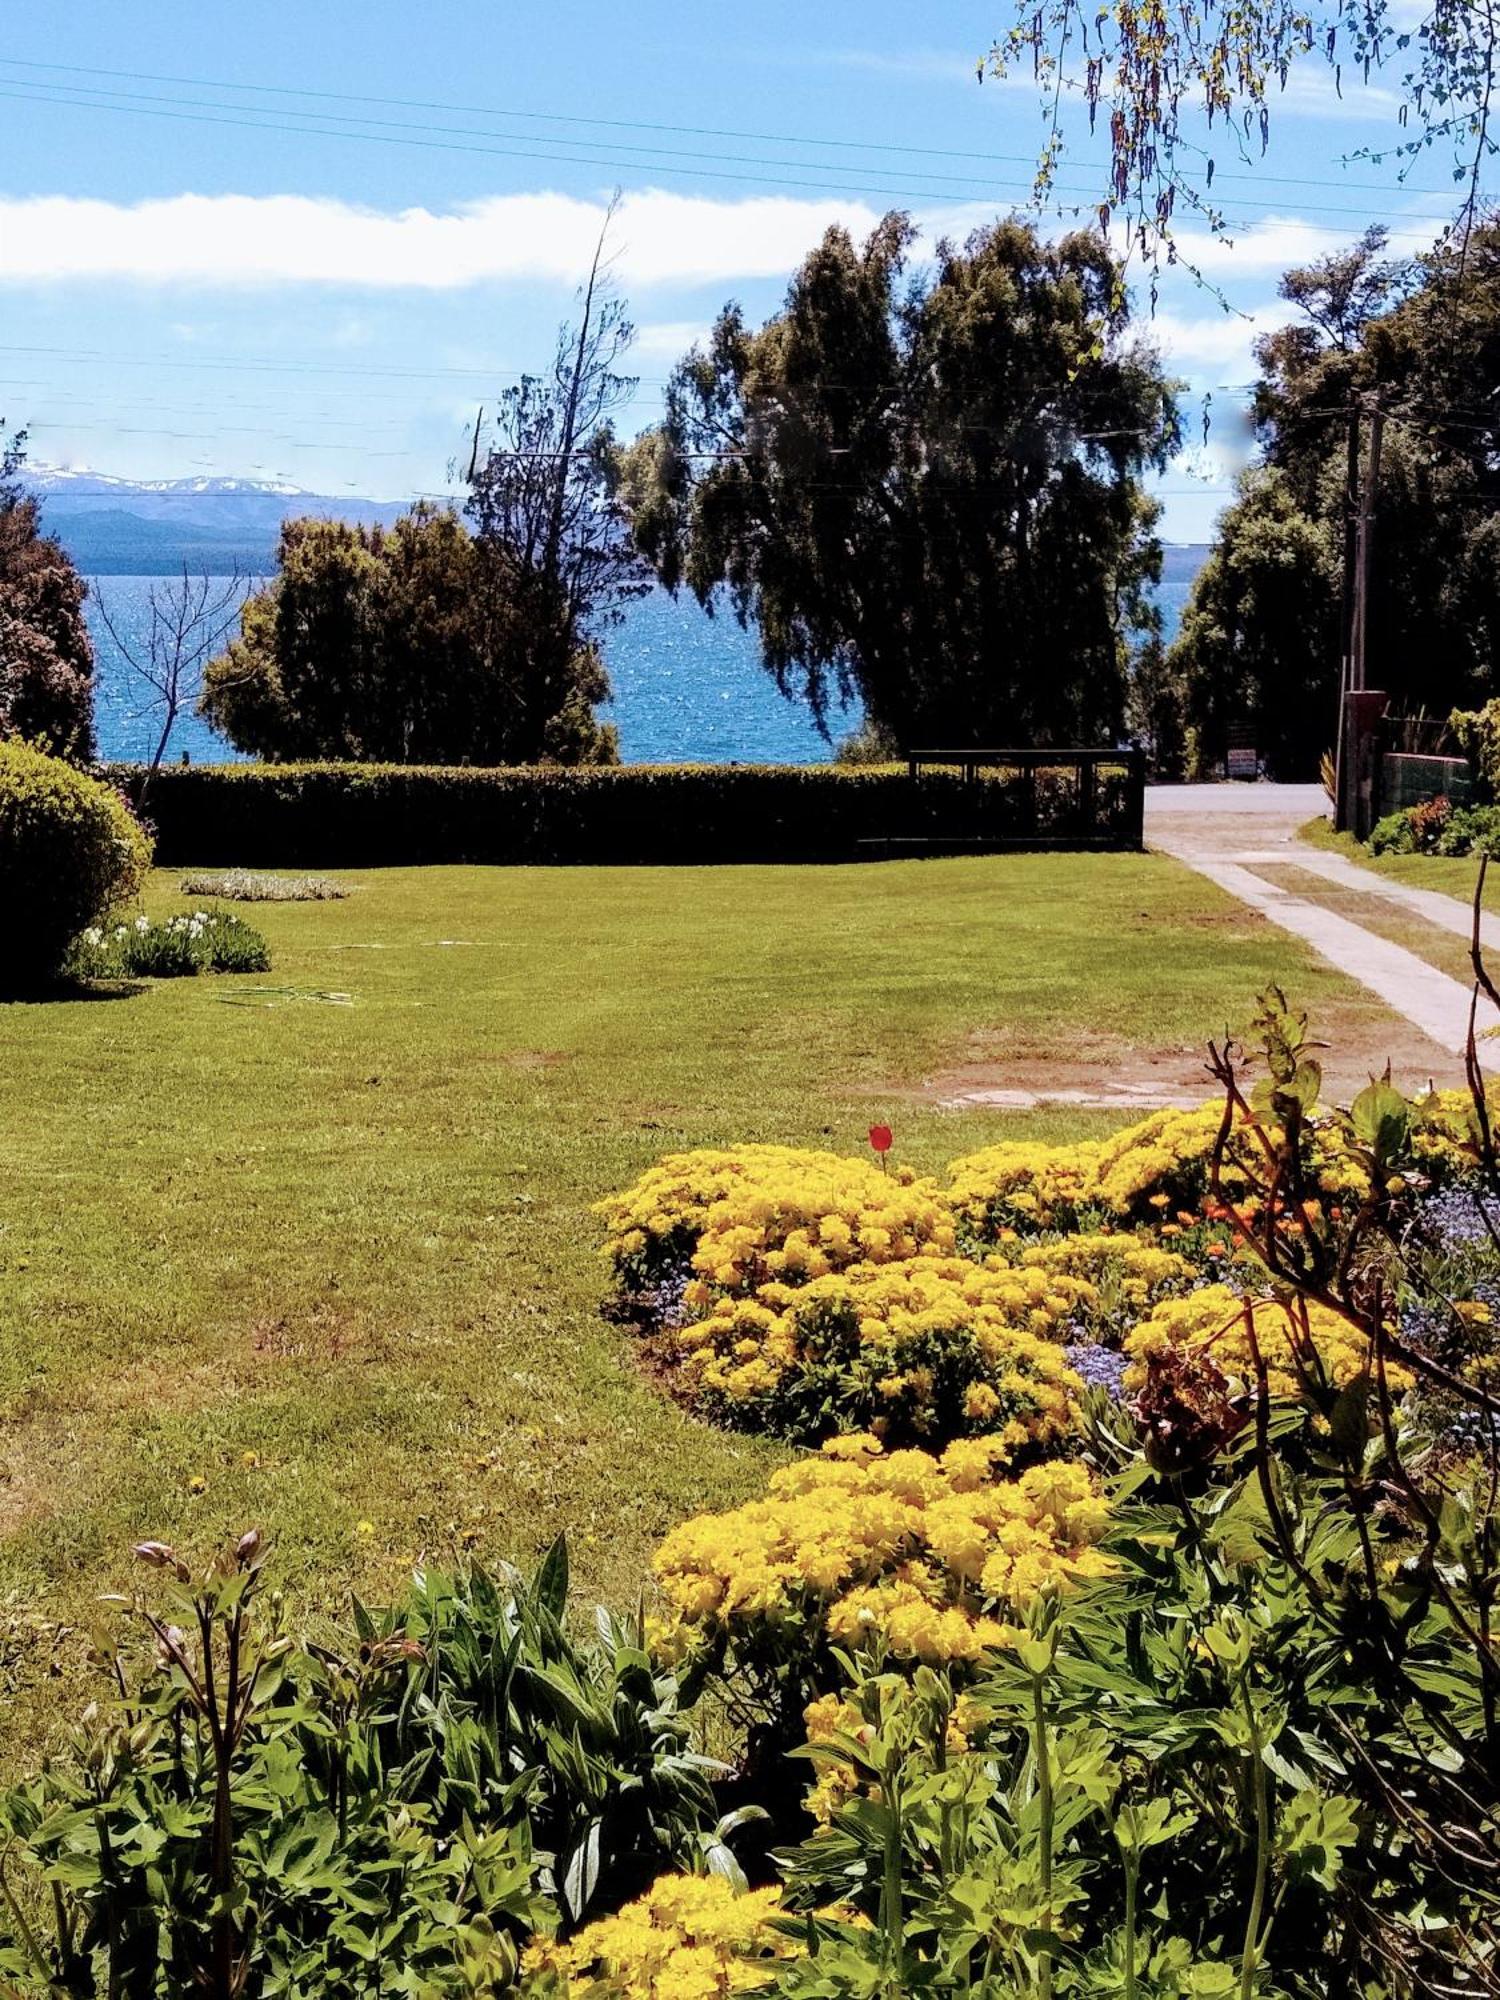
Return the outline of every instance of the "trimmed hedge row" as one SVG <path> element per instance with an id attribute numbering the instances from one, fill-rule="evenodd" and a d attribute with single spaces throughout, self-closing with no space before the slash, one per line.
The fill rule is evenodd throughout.
<path id="1" fill-rule="evenodd" d="M 1039 784 L 1006 775 L 965 786 L 959 774 L 940 771 L 913 778 L 898 769 L 766 766 L 647 766 L 489 769 L 338 764 L 165 767 L 152 777 L 142 813 L 156 830 L 158 860 L 167 865 L 238 865 L 307 868 L 467 862 L 510 865 L 576 863 L 649 864 L 847 860 L 890 851 L 1036 844 L 1139 845 L 1139 828 L 1129 828 L 1125 783 L 1101 782 L 1100 827 L 1081 826 L 1071 776 Z M 118 765 L 106 773 L 134 801 L 140 801 L 145 774 L 140 767 Z"/>

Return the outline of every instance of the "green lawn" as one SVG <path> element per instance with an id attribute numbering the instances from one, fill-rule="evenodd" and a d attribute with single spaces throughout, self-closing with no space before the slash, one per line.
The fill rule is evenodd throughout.
<path id="1" fill-rule="evenodd" d="M 1326 818 L 1317 818 L 1302 827 L 1300 836 L 1311 844 L 1339 854 L 1378 873 L 1405 884 L 1440 891 L 1471 906 L 1479 865 L 1475 859 L 1419 855 L 1374 855 L 1350 834 L 1335 834 Z M 1500 909 L 1500 867 L 1492 864 L 1486 876 L 1485 909 Z"/>
<path id="2" fill-rule="evenodd" d="M 1169 859 L 1125 855 L 951 860 L 824 869 L 396 870 L 362 876 L 346 902 L 246 908 L 271 941 L 276 970 L 265 978 L 182 980 L 119 996 L 0 1006 L 0 1633 L 10 1672 L 9 1755 L 70 1702 L 82 1640 L 54 1630 L 128 1575 L 127 1544 L 156 1534 L 198 1549 L 254 1521 L 274 1535 L 278 1567 L 302 1605 L 332 1607 L 351 1581 L 378 1593 L 421 1553 L 464 1545 L 524 1559 L 566 1525 L 584 1588 L 629 1602 L 654 1539 L 685 1513 L 752 1490 L 775 1452 L 690 1423 L 633 1370 L 628 1339 L 598 1316 L 606 1281 L 589 1204 L 669 1148 L 747 1137 L 860 1149 L 872 1116 L 890 1115 L 900 1156 L 927 1168 L 1022 1125 L 1014 1115 L 944 1111 L 901 1094 L 931 1069 L 984 1052 L 1066 1056 L 1076 1045 L 1188 1047 L 1246 1012 L 1256 984 L 1273 977 L 1314 1007 L 1349 998 L 1343 981 Z M 160 914 L 183 906 L 174 875 L 155 878 L 147 903 Z M 1063 1133 L 1116 1121 L 1033 1119 L 1031 1130 Z"/>

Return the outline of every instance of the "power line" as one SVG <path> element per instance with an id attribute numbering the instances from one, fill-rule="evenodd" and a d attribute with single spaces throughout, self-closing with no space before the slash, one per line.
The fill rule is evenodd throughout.
<path id="1" fill-rule="evenodd" d="M 409 147 L 426 150 L 604 168 L 615 172 L 632 164 L 616 158 L 566 155 L 526 146 L 472 145 L 384 133 L 343 130 L 327 126 L 295 125 L 274 122 L 256 117 L 230 117 L 213 108 L 167 109 L 133 103 L 100 103 L 74 97 L 44 97 L 25 86 L 0 90 L 0 99 L 253 130 Z M 934 190 L 858 185 L 849 181 L 817 181 L 696 166 L 692 168 L 654 164 L 633 170 L 696 180 L 704 178 L 793 189 L 831 196 L 842 195 L 926 203 L 942 199 Z M 1072 208 L 1057 205 L 1038 211 L 1061 216 L 1084 214 L 1085 204 Z M 992 191 L 948 198 L 955 201 L 988 201 Z"/>
<path id="2" fill-rule="evenodd" d="M 1075 219 L 1092 218 L 1098 200 L 1087 198 L 1073 204 L 1050 204 L 1010 199 L 1019 184 L 981 181 L 980 177 L 915 175 L 954 183 L 955 191 L 946 195 L 932 188 L 877 187 L 841 180 L 816 181 L 700 165 L 677 167 L 649 157 L 649 148 L 616 148 L 616 152 L 636 152 L 648 156 L 643 163 L 614 157 L 548 152 L 531 145 L 509 146 L 462 144 L 417 136 L 415 128 L 398 132 L 351 130 L 330 124 L 283 124 L 261 116 L 256 107 L 230 107 L 250 116 L 227 116 L 225 108 L 195 100 L 131 101 L 124 92 L 80 94 L 83 87 L 19 83 L 0 91 L 0 99 L 236 128 L 484 156 L 532 160 L 692 179 L 708 178 L 750 185 L 786 187 L 826 195 L 846 195 L 929 204 L 946 199 L 961 204 L 1004 199 L 1007 206 L 1027 212 Z M 1281 205 L 1313 216 L 1346 215 L 1369 218 L 1382 212 L 1368 205 L 1287 202 Z M 1214 209 L 1212 213 L 1231 226 L 1251 226 L 1261 218 Z M 1428 230 L 1388 230 L 1390 237 L 1422 242 L 1433 240 Z M 1057 183 L 1063 192 L 1096 197 L 1096 188 Z M 789 162 L 803 172 L 836 173 L 815 163 Z M 281 115 L 329 119 L 333 114 L 288 112 Z M 96 101 L 107 94 L 128 98 L 118 103 Z M 748 164 L 774 166 L 783 162 L 752 159 Z M 958 192 L 972 181 L 972 191 Z"/>
<path id="3" fill-rule="evenodd" d="M 718 138 L 777 145 L 805 145 L 844 151 L 874 152 L 914 157 L 992 161 L 1035 167 L 1037 156 L 999 153 L 992 150 L 926 147 L 887 141 L 846 140 L 806 134 L 790 134 L 538 111 L 514 107 L 486 106 L 148 72 L 0 57 L 0 66 L 71 75 L 102 76 L 121 81 L 164 83 L 183 87 L 354 104 L 372 104 L 387 108 L 426 110 L 529 122 L 613 130 L 658 132 L 678 136 Z M 1387 193 L 1382 183 L 1359 183 L 1325 177 L 1281 176 L 1220 170 L 1214 178 L 1281 185 L 1343 187 Z M 1405 188 L 1405 192 L 1448 196 L 1449 189 Z"/>
<path id="4" fill-rule="evenodd" d="M 70 92 L 68 96 L 36 96 L 34 102 L 76 104 L 81 108 L 128 109 L 140 104 L 161 104 L 213 111 L 247 111 L 260 118 L 281 107 L 218 105 L 205 100 L 101 90 L 90 86 L 60 85 L 5 78 L 26 92 Z M 678 159 L 758 166 L 783 166 L 830 175 L 840 169 L 814 161 L 769 159 L 762 155 L 738 155 L 721 152 L 548 136 L 543 143 L 577 152 L 604 147 L 611 153 L 645 155 L 649 165 L 659 159 Z M 287 108 L 283 115 L 305 120 L 318 119 L 324 124 L 298 127 L 320 136 L 345 136 L 324 127 L 377 127 L 379 132 L 351 131 L 347 137 L 375 137 L 384 132 L 432 134 L 460 138 L 528 137 L 520 134 L 494 134 L 473 127 L 436 125 L 429 121 L 419 125 L 362 115 L 357 118 L 329 112 L 302 112 Z M 976 173 L 960 175 L 915 168 L 906 169 L 914 178 L 970 187 L 983 178 Z M 1035 165 L 1019 156 L 975 154 L 971 157 Z M 867 162 L 859 170 L 884 176 L 895 170 Z M 90 99 L 125 98 L 126 104 L 95 104 Z M 1010 188 L 1021 183 L 984 181 L 984 186 Z"/>

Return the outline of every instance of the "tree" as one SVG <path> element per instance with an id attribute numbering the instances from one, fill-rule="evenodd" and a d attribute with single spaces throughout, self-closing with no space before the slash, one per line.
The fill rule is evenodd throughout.
<path id="1" fill-rule="evenodd" d="M 1281 295 L 1303 312 L 1303 322 L 1261 339 L 1255 409 L 1263 463 L 1219 523 L 1213 555 L 1197 579 L 1173 654 L 1204 762 L 1218 758 L 1229 721 L 1252 721 L 1281 776 L 1309 776 L 1337 730 L 1350 411 L 1379 408 L 1385 421 L 1367 623 L 1366 682 L 1391 694 L 1398 709 L 1439 715 L 1483 701 L 1492 690 L 1500 648 L 1500 409 L 1485 387 L 1500 379 L 1500 223 L 1485 219 L 1464 249 L 1450 245 L 1407 267 L 1383 262 L 1384 237 L 1372 231 L 1351 251 L 1287 275 Z"/>
<path id="2" fill-rule="evenodd" d="M 323 758 L 406 763 L 512 763 L 546 757 L 568 762 L 613 761 L 613 731 L 596 723 L 592 707 L 609 692 L 593 655 L 587 651 L 558 673 L 548 691 L 551 708 L 543 713 L 533 681 L 534 657 L 514 565 L 503 549 L 472 536 L 454 513 L 419 504 L 387 530 L 316 518 L 287 521 L 281 531 L 276 579 L 243 603 L 240 635 L 207 669 L 199 711 L 241 749 L 271 760 Z"/>
<path id="3" fill-rule="evenodd" d="M 873 725 L 906 743 L 1088 740 L 1119 732 L 1126 696 L 1126 627 L 1150 625 L 1142 593 L 1160 558 L 1139 473 L 1164 461 L 1178 439 L 1174 400 L 1153 352 L 1130 342 L 1118 269 L 1096 235 L 1076 234 L 1053 246 L 1016 221 L 977 232 L 962 249 L 941 244 L 931 277 L 910 279 L 905 268 L 914 232 L 905 215 L 889 214 L 862 249 L 835 226 L 794 276 L 783 310 L 756 332 L 733 304 L 671 377 L 665 419 L 621 456 L 621 489 L 640 545 L 669 589 L 686 584 L 708 609 L 722 593 L 741 621 L 758 625 L 764 664 L 784 694 L 804 698 L 822 725 L 836 699 L 858 697 Z"/>
<path id="4" fill-rule="evenodd" d="M 22 488 L 19 477 L 25 458 L 25 432 L 0 433 L 0 737 L 20 737 L 55 755 L 81 764 L 93 760 L 93 650 L 82 611 L 88 588 L 59 542 L 41 532 L 39 502 Z"/>
<path id="5" fill-rule="evenodd" d="M 580 298 L 577 323 L 560 327 L 551 369 L 544 376 L 526 376 L 501 397 L 494 437 L 481 454 L 483 412 L 476 424 L 466 511 L 479 546 L 503 579 L 514 613 L 522 663 L 515 674 L 512 734 L 520 758 L 529 761 L 553 751 L 559 729 L 581 744 L 593 732 L 592 706 L 610 695 L 599 645 L 606 630 L 619 621 L 625 604 L 650 588 L 650 573 L 637 550 L 616 494 L 614 415 L 634 394 L 637 381 L 618 370 L 634 336 L 623 302 L 611 294 L 602 253 L 615 208 L 611 203 Z"/>
<path id="6" fill-rule="evenodd" d="M 1464 198 L 1449 241 L 1462 258 L 1481 213 L 1482 172 L 1500 149 L 1495 127 L 1497 48 L 1500 19 L 1492 0 L 1416 0 L 1413 8 L 1390 6 L 1386 0 L 1186 0 L 1171 9 L 1139 0 L 1101 8 L 1086 0 L 1016 0 L 1014 23 L 995 44 L 989 66 L 999 75 L 1030 64 L 1047 105 L 1047 132 L 1038 160 L 1038 193 L 1051 192 L 1067 145 L 1064 104 L 1081 104 L 1091 135 L 1101 110 L 1106 114 L 1111 163 L 1096 192 L 1101 228 L 1120 218 L 1131 241 L 1155 259 L 1178 260 L 1177 216 L 1182 207 L 1217 232 L 1227 227 L 1214 195 L 1215 172 L 1224 155 L 1249 157 L 1268 142 L 1273 105 L 1296 68 L 1322 64 L 1337 89 L 1356 91 L 1377 79 L 1394 96 L 1392 141 L 1370 156 L 1407 160 L 1432 147 L 1448 152 Z"/>
<path id="7" fill-rule="evenodd" d="M 119 655 L 142 686 L 146 699 L 141 713 L 160 717 L 160 730 L 148 768 L 152 773 L 161 765 L 180 714 L 200 700 L 206 663 L 217 653 L 237 623 L 246 585 L 237 570 L 227 579 L 190 575 L 185 564 L 180 578 L 152 584 L 148 592 L 146 631 L 140 638 L 120 628 L 102 591 L 95 592 L 99 615 Z"/>
<path id="8" fill-rule="evenodd" d="M 1285 473 L 1261 467 L 1242 476 L 1236 501 L 1221 518 L 1211 554 L 1197 576 L 1167 666 L 1181 684 L 1190 768 L 1203 770 L 1223 761 L 1231 723 L 1249 723 L 1272 774 L 1283 779 L 1309 778 L 1332 737 L 1339 674 L 1337 556 L 1327 525 L 1301 512 Z"/>

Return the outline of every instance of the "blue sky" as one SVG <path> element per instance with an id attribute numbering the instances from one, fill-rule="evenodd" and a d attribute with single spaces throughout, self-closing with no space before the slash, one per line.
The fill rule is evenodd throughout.
<path id="1" fill-rule="evenodd" d="M 975 64 L 1005 24 L 1004 6 L 761 1 L 752 9 L 565 4 L 259 4 L 252 19 L 219 5 L 73 0 L 0 40 L 0 414 L 30 424 L 35 459 L 145 477 L 215 474 L 278 477 L 313 491 L 391 496 L 442 490 L 476 405 L 546 357 L 614 185 L 627 197 L 616 230 L 618 276 L 640 331 L 634 364 L 643 379 L 628 424 L 650 421 L 671 364 L 730 296 L 758 316 L 775 308 L 790 270 L 831 218 L 862 228 L 892 205 L 954 234 L 1027 199 L 1042 119 L 1030 82 L 976 82 Z M 1234 416 L 1255 330 L 1286 317 L 1274 302 L 1279 272 L 1383 219 L 1414 252 L 1452 205 L 1450 161 L 1420 160 L 1403 188 L 1392 170 L 1341 157 L 1399 139 L 1389 88 L 1335 88 L 1330 72 L 1312 65 L 1277 107 L 1270 152 L 1213 144 L 1235 241 L 1201 245 L 1205 267 L 1236 313 L 1180 273 L 1165 275 L 1153 324 L 1169 363 L 1214 410 L 1211 432 L 1161 482 L 1168 539 L 1204 539 L 1246 445 Z M 1102 181 L 1102 148 L 1078 131 L 1057 199 L 1087 203 Z"/>

